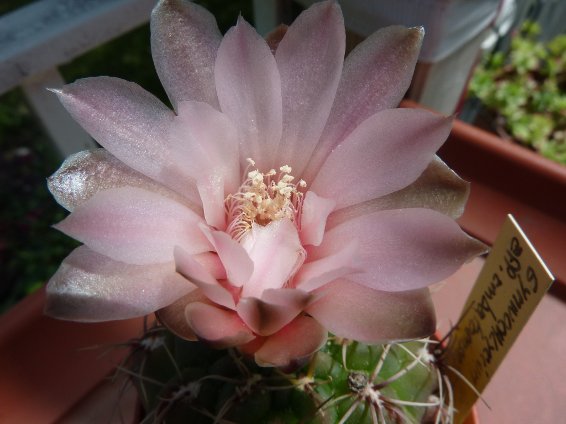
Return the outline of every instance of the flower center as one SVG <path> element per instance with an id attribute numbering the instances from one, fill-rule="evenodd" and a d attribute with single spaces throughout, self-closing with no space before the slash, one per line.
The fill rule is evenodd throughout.
<path id="1" fill-rule="evenodd" d="M 303 191 L 307 183 L 302 179 L 294 183 L 295 176 L 291 175 L 292 169 L 289 165 L 280 166 L 279 173 L 273 168 L 266 173 L 262 173 L 256 169 L 251 169 L 256 164 L 250 157 L 247 160 L 249 164 L 244 173 L 244 180 L 237 193 L 228 195 L 225 201 L 225 208 L 227 216 L 228 226 L 227 231 L 235 240 L 240 241 L 245 234 L 251 229 L 253 223 L 265 226 L 271 222 L 287 218 L 291 220 L 300 231 L 300 217 L 304 196 Z"/>

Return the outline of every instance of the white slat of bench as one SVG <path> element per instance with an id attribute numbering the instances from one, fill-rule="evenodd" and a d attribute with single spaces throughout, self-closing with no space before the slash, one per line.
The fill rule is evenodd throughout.
<path id="1" fill-rule="evenodd" d="M 6 15 L 0 17 L 0 94 L 22 83 L 25 78 L 67 62 L 87 51 L 147 21 L 156 0 L 41 0 Z"/>

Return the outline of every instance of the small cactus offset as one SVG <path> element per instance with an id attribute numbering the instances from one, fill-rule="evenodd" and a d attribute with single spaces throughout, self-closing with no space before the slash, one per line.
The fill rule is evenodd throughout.
<path id="1" fill-rule="evenodd" d="M 136 342 L 124 370 L 132 377 L 132 381 L 138 390 L 144 413 L 142 423 L 413 423 L 446 423 L 452 421 L 451 395 L 448 381 L 437 366 L 435 352 L 437 343 L 428 339 L 403 343 L 372 346 L 331 336 L 325 346 L 294 371 L 261 367 L 236 349 L 220 350 L 213 349 L 200 342 L 189 342 L 175 336 L 163 327 L 154 327 Z"/>

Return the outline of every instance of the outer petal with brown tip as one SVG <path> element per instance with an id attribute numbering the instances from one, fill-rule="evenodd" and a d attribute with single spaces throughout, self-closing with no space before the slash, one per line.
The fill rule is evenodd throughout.
<path id="1" fill-rule="evenodd" d="M 434 160 L 429 164 L 427 168 L 415 182 L 405 188 L 384 196 L 338 210 L 329 215 L 327 226 L 328 230 L 345 221 L 363 215 L 382 210 L 413 208 L 426 208 L 438 211 L 454 219 L 460 218 L 469 195 L 470 184 L 462 179 L 439 158 L 435 156 Z"/>
<path id="2" fill-rule="evenodd" d="M 393 340 L 403 340 L 419 338 L 432 334 L 435 329 L 434 309 L 428 289 L 403 292 L 384 292 L 368 288 L 346 280 L 337 280 L 320 289 L 316 294 L 322 296 L 305 310 L 331 332 L 338 336 L 368 343 L 381 343 Z"/>
<path id="3" fill-rule="evenodd" d="M 264 291 L 261 299 L 251 297 L 241 298 L 237 306 L 237 312 L 244 322 L 256 333 L 262 336 L 268 336 L 278 331 L 294 319 L 305 307 L 308 303 L 311 297 L 309 294 L 301 290 L 293 289 L 269 289 Z"/>
<path id="4" fill-rule="evenodd" d="M 70 211 L 82 204 L 98 192 L 103 190 L 127 186 L 140 188 L 157 193 L 183 204 L 197 212 L 201 212 L 201 205 L 194 205 L 180 195 L 142 174 L 129 167 L 117 159 L 106 150 L 101 148 L 79 152 L 68 157 L 61 166 L 48 180 L 48 188 L 59 204 Z"/>
<path id="5" fill-rule="evenodd" d="M 56 318 L 87 322 L 92 322 L 131 318 L 145 315 L 170 304 L 179 298 L 196 289 L 194 285 L 174 272 L 174 262 L 150 265 L 131 265 L 113 260 L 82 246 L 73 251 L 63 262 L 57 272 L 50 280 L 47 286 L 46 314 Z"/>

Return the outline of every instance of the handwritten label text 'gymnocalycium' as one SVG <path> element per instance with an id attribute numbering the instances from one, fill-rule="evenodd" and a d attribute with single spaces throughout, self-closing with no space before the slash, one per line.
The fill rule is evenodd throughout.
<path id="1" fill-rule="evenodd" d="M 509 215 L 505 222 L 488 258 L 464 307 L 463 314 L 450 338 L 445 359 L 447 364 L 455 368 L 481 393 L 495 372 L 534 310 L 553 281 L 553 277 L 511 215 Z M 461 422 L 477 399 L 477 395 L 457 375 L 452 375 L 451 380 L 455 395 L 455 408 L 459 411 L 456 420 Z"/>

